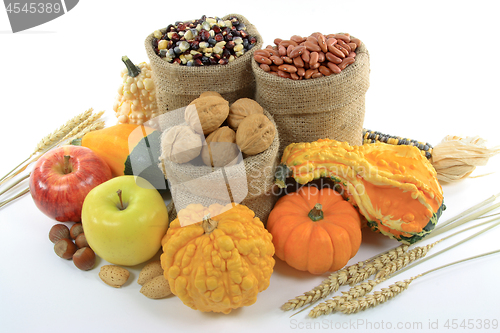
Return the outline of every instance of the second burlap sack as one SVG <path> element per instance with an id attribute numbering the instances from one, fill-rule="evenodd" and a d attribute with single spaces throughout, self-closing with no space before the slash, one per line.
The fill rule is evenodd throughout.
<path id="1" fill-rule="evenodd" d="M 169 63 L 158 56 L 152 47 L 153 33 L 145 39 L 145 47 L 150 63 L 156 88 L 157 102 L 160 114 L 180 108 L 187 105 L 205 91 L 216 91 L 231 103 L 242 97 L 253 98 L 255 91 L 255 83 L 251 65 L 254 51 L 262 47 L 263 40 L 255 26 L 248 21 L 244 16 L 237 14 L 230 14 L 223 17 L 224 21 L 230 17 L 235 16 L 244 24 L 249 35 L 256 37 L 257 41 L 255 45 L 243 55 L 225 65 L 198 66 L 192 67 Z"/>
<path id="2" fill-rule="evenodd" d="M 252 67 L 256 82 L 256 93 L 255 100 L 274 117 L 280 135 L 280 155 L 288 144 L 299 142 L 310 142 L 324 138 L 328 138 L 347 142 L 352 145 L 362 145 L 363 125 L 365 110 L 365 95 L 368 89 L 370 69 L 369 62 L 369 53 L 362 42 L 356 50 L 356 59 L 354 63 L 346 67 L 341 73 L 319 78 L 304 80 L 294 80 L 272 75 L 261 69 L 256 61 L 252 61 Z"/>

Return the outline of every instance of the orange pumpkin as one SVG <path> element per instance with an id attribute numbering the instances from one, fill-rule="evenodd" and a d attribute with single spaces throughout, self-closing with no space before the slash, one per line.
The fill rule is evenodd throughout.
<path id="1" fill-rule="evenodd" d="M 351 204 L 344 200 L 340 194 L 329 188 L 319 189 L 313 186 L 304 186 L 296 192 L 288 194 L 279 199 L 270 214 L 267 223 L 267 228 L 272 235 L 276 256 L 298 270 L 307 271 L 313 274 L 322 274 L 328 271 L 335 271 L 344 267 L 347 263 L 357 252 L 361 243 L 361 225 L 359 213 Z"/>

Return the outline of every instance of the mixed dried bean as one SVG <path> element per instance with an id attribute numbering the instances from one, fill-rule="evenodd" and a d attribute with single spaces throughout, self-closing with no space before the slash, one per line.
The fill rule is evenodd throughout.
<path id="1" fill-rule="evenodd" d="M 226 21 L 217 17 L 207 17 L 204 15 L 200 19 L 183 22 L 179 21 L 174 24 L 170 24 L 167 28 L 154 31 L 152 45 L 156 53 L 167 62 L 181 65 L 192 66 L 204 66 L 221 64 L 223 65 L 229 63 L 249 50 L 257 43 L 257 38 L 250 35 L 247 31 L 247 27 L 235 16 L 229 17 Z"/>
<path id="2" fill-rule="evenodd" d="M 317 78 L 334 74 L 338 74 L 349 65 L 355 63 L 356 50 L 361 43 L 359 39 L 352 37 L 347 33 L 343 33 L 324 35 L 316 31 L 308 37 L 303 37 L 296 35 L 287 40 L 283 40 L 278 38 L 274 40 L 274 46 L 269 45 L 264 49 L 254 51 L 254 60 L 259 64 L 260 68 L 269 73 L 275 75 L 296 80 Z"/>

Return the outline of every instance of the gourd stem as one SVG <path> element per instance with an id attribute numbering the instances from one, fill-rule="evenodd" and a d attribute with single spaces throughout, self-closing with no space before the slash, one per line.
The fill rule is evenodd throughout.
<path id="1" fill-rule="evenodd" d="M 205 234 L 209 234 L 217 228 L 218 222 L 210 218 L 210 214 L 208 214 L 203 217 L 202 225 L 203 231 L 204 229 Z"/>
<path id="2" fill-rule="evenodd" d="M 311 220 L 315 222 L 323 219 L 324 218 L 324 214 L 322 210 L 322 205 L 318 203 L 317 203 L 309 213 L 308 216 Z"/>
<path id="3" fill-rule="evenodd" d="M 140 68 L 133 64 L 131 60 L 126 56 L 124 56 L 123 55 L 122 60 L 125 64 L 128 71 L 128 75 L 131 77 L 135 77 L 138 76 L 141 71 Z"/>

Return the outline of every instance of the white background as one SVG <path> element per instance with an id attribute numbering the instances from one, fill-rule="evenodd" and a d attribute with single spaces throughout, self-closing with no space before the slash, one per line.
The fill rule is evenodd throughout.
<path id="1" fill-rule="evenodd" d="M 500 61 L 498 7 L 496 1 L 223 1 L 108 1 L 82 0 L 74 9 L 58 19 L 23 32 L 12 35 L 5 10 L 0 9 L 0 68 L 1 152 L 0 175 L 4 174 L 29 155 L 40 139 L 74 116 L 91 107 L 97 111 L 106 110 L 107 126 L 116 123 L 112 107 L 120 82 L 121 56 L 126 55 L 135 62 L 148 61 L 143 42 L 151 32 L 176 21 L 194 19 L 203 15 L 222 16 L 232 13 L 242 14 L 255 24 L 267 45 L 277 37 L 286 38 L 298 34 L 349 32 L 362 40 L 370 51 L 371 85 L 366 96 L 365 127 L 436 144 L 446 135 L 483 136 L 491 147 L 500 144 L 498 130 Z M 385 304 L 354 315 L 335 314 L 312 320 L 305 311 L 293 317 L 279 308 L 285 301 L 314 287 L 328 275 L 314 276 L 293 270 L 278 260 L 268 289 L 261 293 L 254 305 L 234 311 L 227 316 L 191 310 L 175 297 L 152 301 L 139 293 L 140 286 L 136 282 L 141 266 L 131 268 L 132 276 L 122 289 L 114 289 L 104 284 L 97 275 L 103 260 L 91 271 L 83 272 L 55 255 L 47 235 L 53 221 L 38 211 L 29 195 L 0 210 L 0 331 L 5 332 L 124 332 L 155 331 L 159 332 L 224 331 L 248 332 L 257 330 L 266 332 L 309 331 L 312 326 L 321 331 L 343 330 L 356 332 L 401 326 L 404 332 L 418 331 L 410 327 L 420 327 L 424 331 L 454 331 L 445 327 L 446 321 L 459 323 L 470 321 L 477 331 L 493 331 L 479 328 L 479 320 L 500 320 L 497 304 L 500 293 L 498 286 L 500 255 L 495 255 L 442 270 L 414 281 L 407 291 Z M 500 174 L 494 173 L 485 177 L 468 179 L 457 184 L 443 186 L 447 208 L 441 222 L 498 192 Z M 451 261 L 497 249 L 500 230 L 495 229 L 403 274 L 398 279 L 409 277 Z M 353 263 L 397 245 L 394 241 L 365 230 L 363 243 Z M 473 173 L 479 175 L 496 171 L 500 165 L 500 155 Z M 432 249 L 435 253 L 464 236 L 458 236 Z M 396 280 L 382 283 L 383 288 Z"/>

